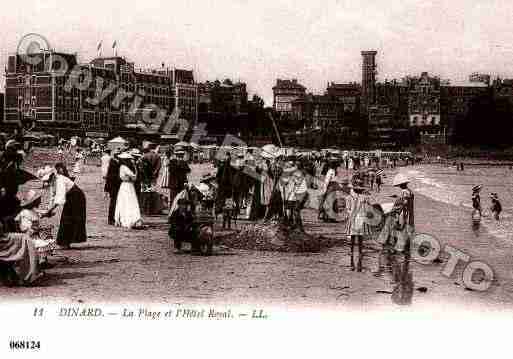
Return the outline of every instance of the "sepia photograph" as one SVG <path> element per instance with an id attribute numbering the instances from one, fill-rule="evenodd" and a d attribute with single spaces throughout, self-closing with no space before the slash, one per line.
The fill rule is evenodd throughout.
<path id="1" fill-rule="evenodd" d="M 479 354 L 469 345 L 457 350 L 445 339 L 465 336 L 465 343 L 478 343 L 488 331 L 493 341 L 506 334 L 513 307 L 513 2 L 461 0 L 330 0 L 315 2 L 303 0 L 133 1 L 129 0 L 47 1 L 2 2 L 0 53 L 0 257 L 0 353 L 48 356 L 136 353 L 170 354 L 162 342 L 188 343 L 180 350 L 196 347 L 210 356 L 227 343 L 254 342 L 256 350 L 238 356 L 256 355 L 259 348 L 269 355 L 323 357 L 342 354 L 337 343 L 350 347 L 347 356 L 434 356 L 454 349 L 454 355 Z M 424 333 L 446 335 L 432 352 L 388 349 L 410 344 Z M 306 345 L 325 342 L 310 353 Z M 431 325 L 414 330 L 425 319 Z"/>

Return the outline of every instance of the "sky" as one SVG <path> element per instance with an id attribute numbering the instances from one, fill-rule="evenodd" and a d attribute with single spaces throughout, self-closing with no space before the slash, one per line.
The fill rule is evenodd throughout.
<path id="1" fill-rule="evenodd" d="M 116 40 L 118 54 L 142 67 L 172 66 L 194 70 L 196 79 L 200 81 L 229 78 L 246 82 L 251 97 L 255 93 L 264 98 L 266 105 L 272 105 L 272 88 L 278 78 L 296 78 L 313 93 L 322 93 L 329 82 L 361 82 L 361 50 L 377 50 L 378 81 L 418 74 L 423 71 L 454 81 L 463 81 L 471 72 L 482 72 L 501 77 L 513 77 L 513 0 L 471 0 L 432 1 L 428 0 L 325 0 L 321 1 L 285 0 L 174 0 L 170 1 L 90 0 L 77 2 L 68 0 L 25 0 L 3 4 L 1 9 L 0 66 L 4 68 L 8 55 L 16 52 L 18 42 L 26 33 L 38 33 L 45 37 L 55 50 L 79 54 L 80 62 L 87 62 L 96 56 L 98 42 L 103 42 L 103 55 L 113 55 L 112 44 Z M 4 86 L 3 75 L 0 82 Z"/>

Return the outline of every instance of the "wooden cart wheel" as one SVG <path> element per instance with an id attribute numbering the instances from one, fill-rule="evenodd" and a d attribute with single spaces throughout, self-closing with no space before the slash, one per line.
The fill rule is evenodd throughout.
<path id="1" fill-rule="evenodd" d="M 208 256 L 212 254 L 213 248 L 214 234 L 212 225 L 204 225 L 200 227 L 199 240 L 199 245 L 200 253 L 203 255 Z"/>

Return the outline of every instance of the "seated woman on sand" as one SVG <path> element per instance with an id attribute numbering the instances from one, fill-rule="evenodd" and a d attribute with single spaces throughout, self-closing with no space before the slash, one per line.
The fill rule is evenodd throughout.
<path id="1" fill-rule="evenodd" d="M 28 235 L 20 233 L 4 233 L 4 227 L 0 221 L 0 281 L 10 286 L 18 286 L 34 284 L 43 274 L 39 269 L 39 261 L 36 249 L 32 240 Z"/>

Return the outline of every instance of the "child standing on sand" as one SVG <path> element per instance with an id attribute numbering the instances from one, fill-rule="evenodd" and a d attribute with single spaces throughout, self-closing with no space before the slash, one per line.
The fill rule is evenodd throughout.
<path id="1" fill-rule="evenodd" d="M 475 214 L 478 213 L 480 218 L 482 216 L 482 212 L 480 195 L 480 191 L 482 187 L 482 185 L 477 185 L 473 187 L 472 192 L 473 190 L 472 197 L 472 201 L 473 211 L 472 216 L 474 219 Z"/>
<path id="2" fill-rule="evenodd" d="M 500 200 L 499 202 L 498 194 L 496 193 L 491 193 L 491 200 L 492 204 L 491 207 L 491 211 L 494 217 L 497 221 L 499 220 L 499 216 L 502 210 L 502 206 Z"/>

